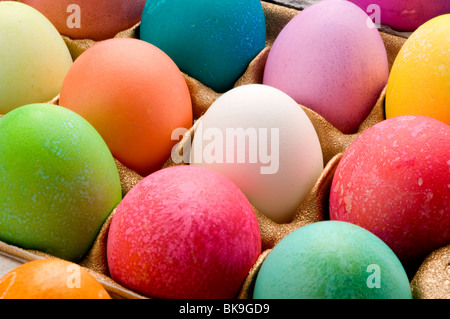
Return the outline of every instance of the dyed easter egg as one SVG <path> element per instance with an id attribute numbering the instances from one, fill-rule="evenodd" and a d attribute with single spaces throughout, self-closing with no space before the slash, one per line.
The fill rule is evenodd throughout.
<path id="1" fill-rule="evenodd" d="M 0 240 L 27 249 L 39 250 L 63 259 L 78 261 L 88 252 L 105 220 L 122 198 L 121 186 L 118 171 L 114 160 L 104 141 L 94 128 L 79 115 L 62 107 L 48 104 L 32 104 L 17 108 L 0 118 Z"/>
<path id="2" fill-rule="evenodd" d="M 70 69 L 65 79 L 61 90 L 59 104 L 76 112 L 90 122 L 103 137 L 115 158 L 129 168 L 144 176 L 162 167 L 166 160 L 170 158 L 172 148 L 175 143 L 172 139 L 172 132 L 178 128 L 191 128 L 193 119 L 190 93 L 183 75 L 173 61 L 162 51 L 156 47 L 138 39 L 116 38 L 99 42 L 79 56 Z"/>
<path id="3" fill-rule="evenodd" d="M 368 18 L 367 14 L 354 4 L 343 0 L 324 0 L 310 6 L 299 13 L 284 27 L 277 37 L 271 49 L 265 66 L 263 83 L 277 88 L 288 94 L 297 102 L 317 112 L 344 134 L 355 133 L 371 111 L 387 83 L 389 74 L 387 54 L 384 44 L 377 28 Z"/>
<path id="4" fill-rule="evenodd" d="M 163 169 L 146 177 L 128 193 L 118 207 L 112 219 L 107 242 L 107 258 L 111 277 L 122 285 L 146 296 L 157 298 L 183 299 L 232 298 L 236 296 L 245 278 L 261 252 L 261 240 L 258 222 L 251 206 L 243 193 L 227 178 L 209 169 L 185 165 Z"/>
<path id="5" fill-rule="evenodd" d="M 360 227 L 350 223 L 335 221 L 323 221 L 306 225 L 296 230 L 285 237 L 272 249 L 264 261 L 257 276 L 254 289 L 253 298 L 258 299 L 411 299 L 412 296 L 408 278 L 404 269 L 398 258 L 386 244 L 372 233 Z"/>
<path id="6" fill-rule="evenodd" d="M 107 291 L 98 280 L 85 269 L 74 263 L 59 259 L 52 258 L 40 259 L 27 262 L 15 268 L 0 278 L 0 299 L 111 299 Z"/>
<path id="7" fill-rule="evenodd" d="M 440 15 L 450 13 L 450 2 L 447 0 L 435 0 L 431 1 L 427 0 L 398 0 L 394 1 L 376 0 L 348 0 L 358 5 L 371 17 L 378 18 L 380 23 L 389 26 L 394 29 L 401 31 L 413 31 L 426 22 Z"/>
<path id="8" fill-rule="evenodd" d="M 435 18 L 420 26 L 405 42 L 395 60 L 390 75 L 386 92 L 386 117 L 389 118 L 401 115 L 422 115 L 432 117 L 450 125 L 450 13 Z"/>
<path id="9" fill-rule="evenodd" d="M 146 0 L 98 0 L 94 1 L 90 0 L 60 0 L 56 1 L 48 0 L 22 0 L 22 2 L 37 9 L 47 17 L 57 29 L 62 34 L 74 39 L 89 39 L 99 41 L 114 37 L 118 33 L 132 27 L 140 21 L 142 13 Z"/>
<path id="10" fill-rule="evenodd" d="M 432 118 L 421 116 L 400 116 L 380 122 L 362 133 L 349 147 L 344 154 L 338 166 L 333 179 L 330 196 L 330 219 L 351 222 L 371 231 L 389 245 L 405 266 L 409 268 L 422 261 L 425 255 L 438 248 L 450 243 L 450 126 Z"/>
<path id="11" fill-rule="evenodd" d="M 195 129 L 190 156 L 191 165 L 206 167 L 227 176 L 242 190 L 252 204 L 262 213 L 277 223 L 290 222 L 295 214 L 299 205 L 306 197 L 313 187 L 323 170 L 323 156 L 320 142 L 313 125 L 303 109 L 289 96 L 276 88 L 259 84 L 250 84 L 235 88 L 227 92 L 217 99 L 200 119 Z"/>
<path id="12" fill-rule="evenodd" d="M 60 91 L 64 77 L 72 64 L 72 59 L 68 49 L 58 32 L 48 19 L 38 11 L 19 2 L 0 1 L 0 77 L 1 81 L 0 88 L 0 114 L 4 114 L 18 107 L 32 103 L 48 102 L 54 98 Z"/>
<path id="13" fill-rule="evenodd" d="M 237 0 L 222 1 L 218 0 L 201 0 L 187 1 L 177 0 L 167 1 L 155 0 L 147 2 L 143 12 L 140 30 L 140 38 L 153 44 L 160 48 L 170 56 L 180 68 L 184 72 L 216 91 L 223 92 L 231 88 L 239 77 L 243 74 L 248 65 L 265 46 L 266 36 L 266 30 L 265 17 L 260 0 L 241 1 Z"/>

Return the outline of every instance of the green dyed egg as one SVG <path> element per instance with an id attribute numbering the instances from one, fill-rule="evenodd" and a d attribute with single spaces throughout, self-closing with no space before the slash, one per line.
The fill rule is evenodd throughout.
<path id="1" fill-rule="evenodd" d="M 337 221 L 321 221 L 304 226 L 289 234 L 278 243 L 268 255 L 261 267 L 256 279 L 253 298 L 258 299 L 411 299 L 412 295 L 409 281 L 406 273 L 398 258 L 384 242 L 370 232 L 360 227 L 350 223 Z"/>
<path id="2" fill-rule="evenodd" d="M 92 126 L 79 115 L 63 107 L 47 104 L 32 104 L 16 108 L 0 119 L 0 240 L 27 249 L 39 250 L 64 259 L 75 261 L 79 260 L 88 252 L 105 220 L 122 198 L 120 179 L 115 161 L 102 138 Z"/>

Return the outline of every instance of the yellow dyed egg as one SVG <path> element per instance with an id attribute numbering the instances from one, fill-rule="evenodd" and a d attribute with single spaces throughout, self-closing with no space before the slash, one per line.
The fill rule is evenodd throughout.
<path id="1" fill-rule="evenodd" d="M 390 118 L 401 115 L 422 115 L 432 117 L 450 125 L 450 14 L 445 14 L 430 20 L 418 28 L 407 40 L 400 51 L 393 65 L 388 83 L 386 95 L 386 117 Z"/>

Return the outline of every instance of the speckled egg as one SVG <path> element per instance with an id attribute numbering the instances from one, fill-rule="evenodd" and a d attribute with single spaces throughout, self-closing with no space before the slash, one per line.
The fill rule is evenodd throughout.
<path id="1" fill-rule="evenodd" d="M 372 232 L 388 244 L 406 267 L 410 268 L 420 263 L 427 254 L 436 249 L 450 243 L 450 126 L 432 118 L 421 116 L 400 116 L 378 123 L 362 133 L 349 147 L 342 157 L 334 176 L 331 188 L 329 209 L 331 219 L 354 223 Z"/>
<path id="2" fill-rule="evenodd" d="M 263 83 L 278 88 L 291 96 L 294 100 L 318 113 L 339 130 L 346 134 L 355 133 L 369 114 L 387 83 L 389 75 L 387 53 L 379 31 L 364 11 L 351 2 L 340 0 L 324 0 L 310 6 L 299 13 L 284 27 L 277 37 L 271 49 L 265 66 Z"/>
<path id="3" fill-rule="evenodd" d="M 444 14 L 450 13 L 450 2 L 447 0 L 435 0 L 431 1 L 427 0 L 398 0 L 394 1 L 378 0 L 349 0 L 362 8 L 369 15 L 374 18 L 379 18 L 379 22 L 392 28 L 401 31 L 415 31 L 420 25 L 435 17 Z"/>
<path id="4" fill-rule="evenodd" d="M 398 258 L 386 244 L 372 233 L 360 227 L 350 223 L 335 221 L 322 221 L 303 226 L 283 238 L 270 252 L 263 263 L 256 279 L 253 299 L 411 299 L 412 296 L 408 278 L 404 269 Z"/>
<path id="5" fill-rule="evenodd" d="M 231 0 L 227 1 L 215 0 L 195 0 L 191 1 L 177 0 L 165 1 L 159 0 L 147 1 L 143 12 L 140 30 L 140 38 L 153 44 L 165 51 L 177 64 L 181 70 L 217 92 L 223 92 L 231 88 L 236 81 L 244 72 L 248 65 L 265 46 L 266 36 L 266 30 L 265 17 L 260 0 Z"/>
<path id="6" fill-rule="evenodd" d="M 108 235 L 107 248 L 107 258 L 111 277 L 120 284 L 144 295 L 155 298 L 186 299 L 235 298 L 245 278 L 261 252 L 261 237 L 257 219 L 250 204 L 243 193 L 226 177 L 206 168 L 183 165 L 163 169 L 148 176 L 139 183 L 126 195 L 113 216 Z"/>
<path id="7" fill-rule="evenodd" d="M 132 27 L 140 21 L 143 10 L 146 0 L 94 0 L 79 0 L 75 1 L 71 0 L 60 0 L 56 1 L 48 0 L 22 0 L 21 2 L 33 7 L 41 12 L 53 23 L 60 33 L 74 39 L 89 39 L 99 41 L 114 37 L 118 33 Z"/>
<path id="8" fill-rule="evenodd" d="M 118 171 L 114 160 L 104 141 L 95 129 L 79 115 L 62 107 L 48 104 L 32 104 L 17 108 L 0 118 L 0 240 L 27 249 L 39 250 L 57 257 L 77 262 L 87 253 L 105 220 L 122 198 L 121 186 Z"/>
<path id="9" fill-rule="evenodd" d="M 432 117 L 450 125 L 450 13 L 435 18 L 420 26 L 405 42 L 397 56 L 392 67 L 386 92 L 386 117 L 389 118 L 401 115 L 423 115 Z"/>

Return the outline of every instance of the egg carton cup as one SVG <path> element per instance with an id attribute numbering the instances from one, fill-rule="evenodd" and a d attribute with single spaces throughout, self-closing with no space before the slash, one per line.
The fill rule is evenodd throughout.
<path id="1" fill-rule="evenodd" d="M 68 48 L 73 60 L 75 60 L 86 50 L 101 41 L 97 41 L 90 39 L 73 39 L 66 35 L 62 35 L 63 40 Z M 140 22 L 128 29 L 122 31 L 116 34 L 113 38 L 139 38 L 139 30 Z"/>
<path id="2" fill-rule="evenodd" d="M 411 282 L 413 298 L 418 299 L 450 299 L 450 245 L 446 246 L 436 250 L 427 256 L 419 268 Z"/>
<path id="3" fill-rule="evenodd" d="M 310 192 L 297 209 L 291 222 L 281 224 L 275 223 L 253 207 L 260 228 L 262 241 L 262 253 L 249 272 L 236 297 L 238 299 L 247 299 L 252 298 L 254 284 L 259 270 L 266 257 L 277 243 L 294 230 L 308 224 L 329 219 L 328 199 L 334 173 L 345 150 L 364 130 L 385 119 L 384 107 L 386 87 L 381 93 L 371 112 L 355 134 L 343 134 L 321 116 L 306 106 L 300 105 L 311 121 L 318 135 L 322 148 L 324 169 Z M 433 298 L 450 297 L 449 284 L 450 245 L 431 254 L 420 267 L 411 283 L 415 298 Z M 106 253 L 108 230 L 117 207 L 112 212 L 103 225 L 88 253 L 78 264 L 92 274 L 105 288 L 113 299 L 145 299 L 149 298 L 124 287 L 112 279 L 109 274 Z M 267 27 L 267 37 L 266 46 L 250 64 L 245 72 L 236 82 L 234 87 L 250 84 L 262 84 L 264 67 L 272 45 L 276 37 L 283 28 L 300 10 L 262 1 Z M 23 249 L 0 241 L 0 276 L 17 266 L 31 260 L 55 257 L 39 251 Z M 188 75 L 184 74 L 192 99 L 194 119 L 199 120 L 214 101 L 221 95 Z M 123 194 L 124 197 L 143 177 L 116 160 Z M 176 163 L 172 160 L 173 156 L 183 157 L 184 147 L 194 136 L 199 121 L 195 121 L 194 125 L 188 130 L 162 168 L 180 165 L 189 165 L 189 163 Z M 388 56 L 390 68 L 405 40 L 405 38 L 381 32 Z M 74 40 L 64 37 L 74 59 L 96 42 L 91 40 Z M 116 37 L 138 38 L 139 23 L 132 28 L 119 33 Z M 47 103 L 58 105 L 59 95 Z"/>

